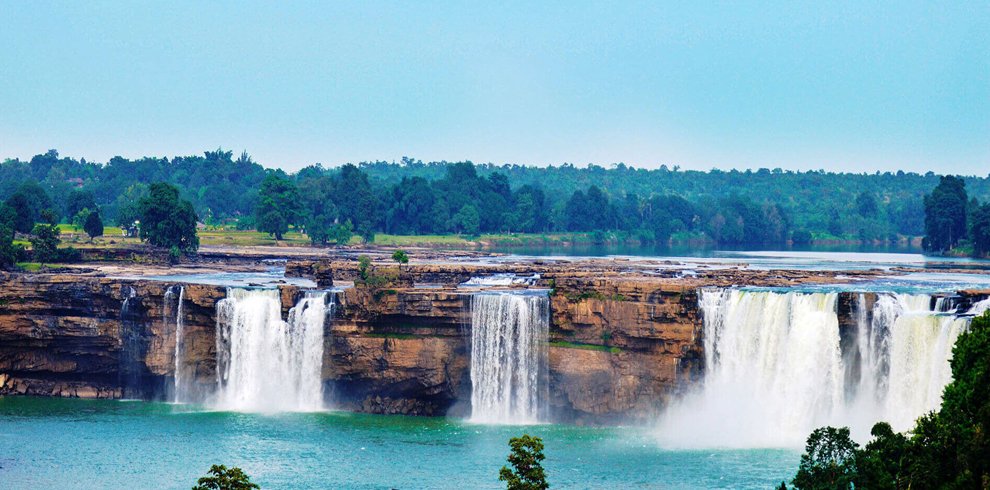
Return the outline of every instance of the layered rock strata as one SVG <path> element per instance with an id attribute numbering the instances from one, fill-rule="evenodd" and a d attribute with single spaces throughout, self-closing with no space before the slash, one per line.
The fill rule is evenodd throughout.
<path id="1" fill-rule="evenodd" d="M 216 385 L 216 303 L 227 295 L 225 287 L 109 278 L 75 274 L 2 274 L 0 293 L 0 396 L 13 394 L 74 397 L 168 399 L 175 368 L 175 332 L 180 320 L 183 328 L 185 373 L 191 373 L 199 392 L 210 393 Z M 541 275 L 541 286 L 550 295 L 549 404 L 553 420 L 592 424 L 651 419 L 679 392 L 701 376 L 703 370 L 702 325 L 697 296 L 698 287 L 738 284 L 745 277 L 729 274 L 716 281 L 715 274 L 676 278 L 622 272 L 620 267 L 596 271 L 532 264 L 495 271 Z M 466 415 L 470 409 L 470 288 L 415 286 L 422 283 L 449 284 L 493 269 L 468 265 L 448 270 L 434 263 L 396 269 L 397 281 L 381 287 L 349 287 L 336 292 L 334 318 L 326 327 L 322 377 L 333 404 L 342 409 L 376 413 L 428 415 Z M 855 293 L 842 293 L 839 298 L 838 313 L 843 342 L 848 342 L 857 321 Z M 297 270 L 317 279 L 355 280 L 357 268 L 335 269 L 331 263 L 311 262 Z M 783 283 L 808 279 L 808 274 L 764 271 L 756 274 L 757 280 Z M 280 285 L 283 319 L 303 293 L 297 286 Z M 969 291 L 953 299 L 963 304 L 987 297 L 985 291 Z M 181 309 L 178 304 L 178 288 L 183 287 Z M 829 276 L 810 275 L 812 283 Z M 875 301 L 875 295 L 866 294 L 865 302 Z"/>

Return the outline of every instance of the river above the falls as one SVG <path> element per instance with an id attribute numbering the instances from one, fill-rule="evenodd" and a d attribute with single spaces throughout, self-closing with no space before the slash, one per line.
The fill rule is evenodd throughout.
<path id="1" fill-rule="evenodd" d="M 263 488 L 295 489 L 312 488 L 505 488 L 496 475 L 508 456 L 508 438 L 527 433 L 544 438 L 548 477 L 554 488 L 770 488 L 793 476 L 799 459 L 798 450 L 774 449 L 726 450 L 666 450 L 643 428 L 593 428 L 558 425 L 490 426 L 472 424 L 456 419 L 356 414 L 340 412 L 299 413 L 271 415 L 192 410 L 185 406 L 151 402 L 0 397 L 0 480 L 8 488 L 188 488 L 214 464 L 242 467 Z"/>

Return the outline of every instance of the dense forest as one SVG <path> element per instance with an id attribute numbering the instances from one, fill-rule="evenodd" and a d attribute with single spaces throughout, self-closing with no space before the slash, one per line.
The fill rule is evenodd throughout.
<path id="1" fill-rule="evenodd" d="M 103 164 L 61 156 L 54 149 L 25 161 L 10 159 L 0 163 L 0 200 L 29 202 L 34 210 L 53 209 L 62 221 L 71 222 L 81 210 L 99 209 L 107 223 L 131 224 L 136 216 L 136 203 L 148 194 L 150 184 L 164 181 L 178 188 L 182 198 L 191 202 L 200 220 L 208 225 L 258 229 L 276 234 L 291 227 L 307 229 L 314 241 L 328 243 L 346 229 L 370 238 L 376 233 L 410 234 L 550 232 L 567 231 L 622 231 L 641 241 L 666 241 L 672 237 L 698 239 L 728 244 L 823 240 L 887 241 L 926 234 L 925 198 L 940 182 L 940 175 L 897 172 L 859 174 L 818 171 L 798 172 L 778 169 L 689 171 L 664 166 L 651 170 L 617 164 L 610 167 L 565 165 L 545 167 L 420 161 L 405 158 L 400 162 L 374 162 L 330 168 L 315 164 L 292 174 L 265 168 L 243 153 L 235 159 L 232 152 L 220 149 L 199 156 L 127 158 L 116 157 Z M 990 177 L 969 176 L 959 179 L 975 206 L 990 199 Z"/>

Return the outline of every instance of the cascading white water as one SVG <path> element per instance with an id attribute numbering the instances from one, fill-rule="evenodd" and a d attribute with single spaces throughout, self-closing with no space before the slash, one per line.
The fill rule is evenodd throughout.
<path id="1" fill-rule="evenodd" d="M 707 373 L 700 393 L 688 397 L 679 405 L 672 407 L 662 420 L 661 437 L 671 444 L 709 446 L 772 446 L 807 436 L 807 427 L 827 421 L 831 413 L 841 404 L 843 394 L 840 340 L 835 312 L 836 294 L 813 294 L 762 292 L 734 290 L 705 290 L 700 293 L 700 303 L 704 317 L 704 338 Z"/>
<path id="2" fill-rule="evenodd" d="M 249 289 L 229 288 L 227 298 L 217 303 L 217 323 L 218 391 L 216 401 L 217 408 L 228 410 L 272 412 L 283 411 L 310 411 L 323 409 L 322 364 L 325 320 L 329 311 L 327 304 L 334 297 L 324 292 L 309 292 L 289 311 L 289 322 L 281 320 L 281 304 L 279 291 L 275 289 Z"/>
<path id="3" fill-rule="evenodd" d="M 890 333 L 889 371 L 887 393 L 882 393 L 884 401 L 881 419 L 888 421 L 895 430 L 908 430 L 917 417 L 940 406 L 943 388 L 951 381 L 951 371 L 949 362 L 956 339 L 968 327 L 969 319 L 951 314 L 940 314 L 941 304 L 936 304 L 936 310 L 930 309 L 931 299 L 928 295 L 882 295 L 878 300 L 876 309 L 888 310 L 881 317 L 888 321 L 893 318 L 893 322 L 888 329 Z"/>
<path id="4" fill-rule="evenodd" d="M 799 446 L 814 428 L 825 425 L 850 426 L 859 438 L 867 436 L 874 422 L 885 420 L 897 430 L 908 430 L 916 417 L 939 406 L 943 387 L 952 379 L 948 361 L 956 338 L 967 326 L 970 318 L 938 311 L 949 307 L 940 302 L 933 311 L 931 296 L 880 294 L 872 310 L 867 310 L 865 296 L 859 295 L 855 302 L 856 341 L 847 348 L 856 350 L 843 355 L 836 307 L 838 293 L 771 292 L 730 289 L 700 291 L 699 304 L 703 313 L 706 376 L 698 392 L 687 395 L 668 410 L 660 422 L 660 438 L 669 445 L 705 447 L 764 447 Z"/>
<path id="5" fill-rule="evenodd" d="M 538 423 L 544 415 L 547 393 L 549 302 L 545 295 L 501 293 L 478 293 L 471 296 L 471 343 L 472 421 L 480 423 L 513 424 Z"/>
<path id="6" fill-rule="evenodd" d="M 120 319 L 122 328 L 121 335 L 121 345 L 118 375 L 123 397 L 130 399 L 139 399 L 142 394 L 142 384 L 141 379 L 144 366 L 140 328 L 135 320 L 134 302 L 137 296 L 136 290 L 130 286 L 122 286 L 122 292 L 124 296 L 120 311 Z"/>
<path id="7" fill-rule="evenodd" d="M 173 387 L 173 401 L 179 403 L 190 402 L 192 389 L 189 385 L 191 378 L 186 360 L 185 332 L 183 307 L 184 295 L 184 286 L 178 286 L 178 294 L 174 293 L 174 286 L 168 289 L 165 296 L 166 305 L 171 298 L 177 296 L 174 321 L 175 333 L 175 341 Z"/>

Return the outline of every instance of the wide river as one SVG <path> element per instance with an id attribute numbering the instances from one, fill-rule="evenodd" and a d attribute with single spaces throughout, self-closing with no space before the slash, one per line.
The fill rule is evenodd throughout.
<path id="1" fill-rule="evenodd" d="M 654 432 L 640 428 L 590 428 L 558 425 L 506 426 L 473 425 L 457 419 L 372 415 L 329 412 L 269 415 L 195 410 L 165 403 L 0 397 L 0 487 L 14 489 L 110 488 L 190 488 L 214 463 L 241 467 L 264 488 L 295 489 L 324 488 L 380 489 L 445 488 L 457 489 L 504 488 L 497 475 L 508 453 L 508 438 L 526 433 L 542 437 L 546 446 L 545 468 L 554 488 L 772 488 L 795 473 L 800 453 L 796 450 L 669 450 L 660 445 Z"/>
<path id="2" fill-rule="evenodd" d="M 330 411 L 268 415 L 219 411 L 157 402 L 50 399 L 0 397 L 0 489 L 74 488 L 190 488 L 214 463 L 241 467 L 264 488 L 447 489 L 504 488 L 497 473 L 505 462 L 509 438 L 526 433 L 542 437 L 546 446 L 545 468 L 554 488 L 774 488 L 795 474 L 801 449 L 683 449 L 665 446 L 662 440 L 671 440 L 651 427 L 592 428 L 563 425 L 498 426 L 472 424 L 459 419 L 371 415 Z M 988 287 L 990 274 L 941 274 L 939 261 L 896 249 L 879 253 L 786 251 L 782 252 L 745 251 L 686 254 L 680 260 L 701 265 L 742 262 L 754 268 L 859 269 L 902 265 L 934 268 L 929 272 L 885 278 L 854 286 L 856 290 L 907 291 L 950 291 L 965 287 Z M 180 278 L 193 283 L 208 280 L 224 284 L 255 282 L 258 278 L 229 274 L 225 276 Z M 674 427 L 682 440 L 710 429 L 702 423 L 698 427 Z M 626 254 L 628 250 L 583 250 L 585 255 Z M 514 250 L 518 254 L 544 255 L 558 251 Z M 281 280 L 280 269 L 261 278 Z M 972 261 L 972 266 L 987 268 L 987 262 Z M 740 425 L 753 420 L 740 417 Z"/>

